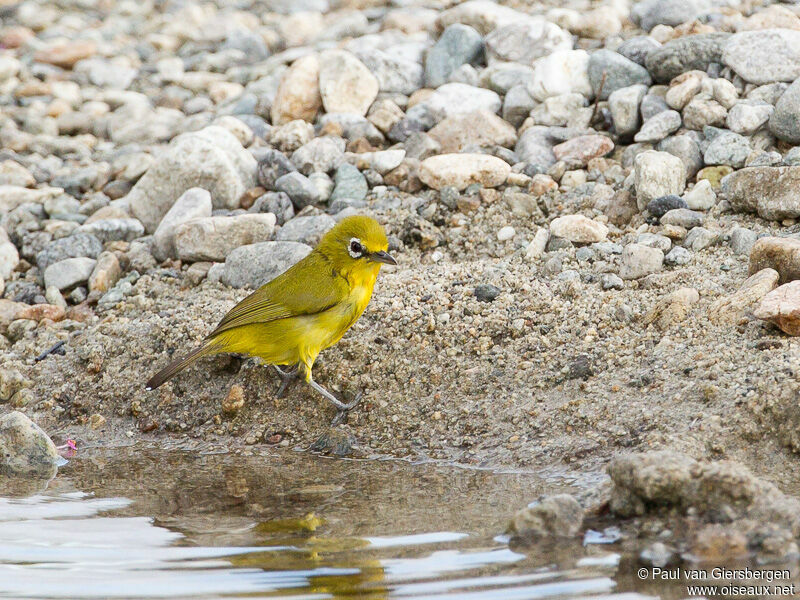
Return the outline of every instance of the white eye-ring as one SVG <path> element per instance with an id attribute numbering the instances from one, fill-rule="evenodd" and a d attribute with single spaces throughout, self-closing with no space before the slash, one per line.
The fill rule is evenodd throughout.
<path id="1" fill-rule="evenodd" d="M 355 259 L 362 257 L 364 252 L 364 249 L 361 243 L 360 239 L 354 237 L 350 239 L 348 247 L 348 251 L 351 257 Z"/>

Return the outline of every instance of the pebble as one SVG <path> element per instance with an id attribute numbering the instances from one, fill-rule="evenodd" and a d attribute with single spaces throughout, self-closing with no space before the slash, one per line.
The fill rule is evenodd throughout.
<path id="1" fill-rule="evenodd" d="M 79 233 L 84 233 L 93 235 L 103 243 L 114 241 L 131 241 L 144 235 L 144 227 L 139 220 L 132 218 L 111 218 L 96 220 L 82 224 L 75 231 Z"/>
<path id="2" fill-rule="evenodd" d="M 768 29 L 756 31 L 745 31 L 734 34 L 725 42 L 722 61 L 747 82 L 761 85 L 778 81 L 792 82 L 800 76 L 800 31 L 784 29 Z"/>
<path id="3" fill-rule="evenodd" d="M 611 273 L 604 273 L 601 278 L 601 286 L 603 290 L 620 290 L 624 289 L 624 281 L 620 277 L 615 274 Z"/>
<path id="4" fill-rule="evenodd" d="M 275 278 L 312 251 L 311 247 L 302 243 L 282 241 L 268 241 L 239 247 L 232 251 L 226 258 L 221 275 L 221 281 L 226 285 L 237 288 L 246 287 L 252 289 L 256 289 Z"/>
<path id="5" fill-rule="evenodd" d="M 257 177 L 257 183 L 268 190 L 274 190 L 277 181 L 280 177 L 296 170 L 296 168 L 284 154 L 274 149 L 267 149 L 258 156 Z"/>
<path id="6" fill-rule="evenodd" d="M 800 278 L 800 240 L 793 238 L 768 236 L 758 239 L 754 244 L 750 253 L 749 264 L 749 273 L 752 275 L 763 269 L 770 268 L 778 272 L 780 277 L 780 283 L 786 283 Z"/>
<path id="7" fill-rule="evenodd" d="M 553 147 L 553 153 L 557 160 L 565 161 L 569 164 L 578 164 L 585 167 L 592 159 L 600 157 L 610 153 L 614 148 L 614 144 L 608 137 L 600 135 L 585 135 L 583 136 L 578 136 Z"/>
<path id="8" fill-rule="evenodd" d="M 764 126 L 769 120 L 775 108 L 771 105 L 765 102 L 746 100 L 742 100 L 733 105 L 729 110 L 726 120 L 726 127 L 735 133 L 747 136 L 751 135 Z"/>
<path id="9" fill-rule="evenodd" d="M 630 19 L 646 31 L 650 31 L 657 25 L 677 26 L 697 18 L 710 8 L 711 4 L 708 0 L 643 0 L 632 5 Z"/>
<path id="10" fill-rule="evenodd" d="M 769 119 L 769 131 L 779 139 L 794 144 L 800 144 L 800 123 L 798 123 L 797 115 L 800 114 L 800 79 L 791 84 L 779 98 Z"/>
<path id="11" fill-rule="evenodd" d="M 704 162 L 708 165 L 728 165 L 736 168 L 740 168 L 744 166 L 745 162 L 751 151 L 750 143 L 747 138 L 731 131 L 725 131 L 714 137 L 707 147 L 704 153 Z"/>
<path id="12" fill-rule="evenodd" d="M 733 228 L 730 234 L 730 247 L 736 255 L 743 256 L 749 256 L 753 246 L 758 238 L 756 232 L 746 228 L 737 226 Z"/>
<path id="13" fill-rule="evenodd" d="M 693 256 L 692 252 L 681 246 L 674 246 L 666 255 L 664 259 L 665 263 L 672 266 L 680 266 L 685 265 L 691 262 Z"/>
<path id="14" fill-rule="evenodd" d="M 494 301 L 501 292 L 500 288 L 490 284 L 481 284 L 475 287 L 474 294 L 477 300 L 479 301 L 488 303 Z"/>
<path id="15" fill-rule="evenodd" d="M 636 191 L 637 203 L 640 210 L 644 210 L 650 201 L 657 198 L 670 195 L 679 195 L 684 191 L 686 179 L 686 170 L 682 160 L 668 153 L 649 150 L 637 155 L 634 161 L 634 187 Z"/>
<path id="16" fill-rule="evenodd" d="M 560 494 L 553 496 L 546 496 L 529 506 L 517 512 L 509 524 L 507 531 L 517 538 L 532 540 L 538 540 L 552 538 L 571 538 L 577 536 L 582 529 L 584 516 L 583 509 L 575 498 L 567 494 Z"/>
<path id="17" fill-rule="evenodd" d="M 550 231 L 551 235 L 566 239 L 573 243 L 578 243 L 587 244 L 605 241 L 608 234 L 608 228 L 603 224 L 581 215 L 567 215 L 554 219 L 550 224 Z"/>
<path id="18" fill-rule="evenodd" d="M 535 260 L 541 257 L 544 253 L 551 234 L 547 228 L 540 227 L 536 232 L 532 241 L 528 245 L 526 249 L 526 258 L 530 260 Z"/>
<path id="19" fill-rule="evenodd" d="M 276 235 L 276 241 L 289 241 L 300 242 L 314 247 L 319 241 L 324 233 L 333 227 L 337 223 L 330 215 L 319 215 L 317 216 L 299 216 L 289 221 L 282 227 L 278 231 Z"/>
<path id="20" fill-rule="evenodd" d="M 642 84 L 635 85 L 621 88 L 611 93 L 608 100 L 614 126 L 616 131 L 619 136 L 630 136 L 638 131 L 640 121 L 639 112 L 639 107 L 643 99 L 647 92 L 647 86 Z"/>
<path id="21" fill-rule="evenodd" d="M 706 72 L 711 64 L 722 62 L 723 47 L 731 34 L 720 32 L 685 36 L 668 41 L 660 48 L 654 50 L 646 56 L 646 67 L 656 82 L 667 83 L 683 73 L 694 70 Z"/>
<path id="22" fill-rule="evenodd" d="M 320 191 L 308 177 L 297 171 L 293 171 L 279 178 L 275 183 L 275 187 L 278 191 L 286 194 L 291 200 L 294 205 L 299 209 L 312 205 L 317 204 L 323 201 L 322 195 Z"/>
<path id="23" fill-rule="evenodd" d="M 533 99 L 541 102 L 550 97 L 573 93 L 581 94 L 588 98 L 594 93 L 588 76 L 589 54 L 584 50 L 564 50 L 555 52 L 536 61 L 533 75 L 527 89 Z"/>
<path id="24" fill-rule="evenodd" d="M 623 280 L 627 280 L 638 279 L 647 275 L 661 271 L 664 260 L 664 253 L 658 249 L 635 243 L 632 243 L 625 246 L 622 253 L 619 275 Z"/>
<path id="25" fill-rule="evenodd" d="M 77 285 L 87 282 L 94 269 L 96 262 L 95 258 L 83 257 L 79 257 L 69 258 L 52 263 L 45 269 L 43 274 L 45 287 L 55 287 L 61 291 L 73 288 Z"/>
<path id="26" fill-rule="evenodd" d="M 800 281 L 790 281 L 767 293 L 761 300 L 753 313 L 756 318 L 771 322 L 778 326 L 783 332 L 793 336 L 800 335 Z"/>
<path id="27" fill-rule="evenodd" d="M 708 313 L 709 320 L 713 323 L 719 325 L 731 325 L 736 324 L 746 319 L 748 314 L 752 312 L 764 296 L 775 288 L 779 279 L 779 274 L 773 269 L 765 268 L 749 276 L 735 292 L 717 299 L 710 307 Z"/>
<path id="28" fill-rule="evenodd" d="M 647 232 L 639 234 L 635 242 L 652 248 L 657 248 L 666 254 L 672 246 L 672 241 L 667 237 L 662 235 Z"/>
<path id="29" fill-rule="evenodd" d="M 419 166 L 419 177 L 422 182 L 432 188 L 439 190 L 446 186 L 452 186 L 462 191 L 472 184 L 478 183 L 484 187 L 496 187 L 503 184 L 511 171 L 511 167 L 504 161 L 496 157 L 480 154 L 443 154 L 425 159 Z"/>
<path id="30" fill-rule="evenodd" d="M 378 94 L 379 88 L 378 80 L 361 61 L 348 51 L 336 49 L 331 49 L 321 53 L 319 60 L 319 89 L 324 109 L 328 113 L 351 113 L 364 116 Z"/>
<path id="31" fill-rule="evenodd" d="M 446 27 L 439 39 L 431 48 L 426 55 L 424 76 L 426 86 L 436 88 L 448 82 L 451 75 L 460 66 L 474 61 L 478 59 L 483 50 L 483 41 L 481 35 L 471 26 L 458 23 Z"/>
<path id="32" fill-rule="evenodd" d="M 719 237 L 718 233 L 709 230 L 703 227 L 697 226 L 690 230 L 683 241 L 684 246 L 696 252 L 700 251 L 715 244 L 719 241 Z"/>
<path id="33" fill-rule="evenodd" d="M 503 242 L 510 240 L 515 236 L 516 232 L 514 228 L 510 226 L 503 226 L 497 233 L 497 237 L 498 241 Z"/>
<path id="34" fill-rule="evenodd" d="M 108 251 L 104 251 L 98 256 L 97 261 L 88 279 L 88 287 L 89 291 L 97 291 L 105 293 L 115 285 L 122 275 L 122 269 L 119 261 L 115 253 Z M 51 286 L 56 288 L 58 290 L 57 286 Z"/>
<path id="35" fill-rule="evenodd" d="M 651 215 L 659 219 L 668 212 L 674 209 L 688 208 L 687 202 L 679 196 L 673 194 L 659 197 L 652 200 L 647 204 L 646 209 Z"/>
<path id="36" fill-rule="evenodd" d="M 531 65 L 538 58 L 549 55 L 557 51 L 572 50 L 572 38 L 570 34 L 554 24 L 541 19 L 522 19 L 517 22 L 497 28 L 487 35 L 484 40 L 488 56 L 493 59 Z"/>
<path id="37" fill-rule="evenodd" d="M 517 141 L 517 135 L 514 127 L 493 113 L 485 110 L 480 110 L 469 113 L 461 114 L 446 118 L 429 130 L 428 135 L 439 144 L 439 153 L 454 153 L 461 152 L 470 147 L 489 147 L 497 145 L 505 147 L 513 147 Z"/>
<path id="38" fill-rule="evenodd" d="M 189 262 L 204 261 L 223 262 L 231 251 L 238 247 L 268 240 L 272 237 L 276 222 L 275 214 L 268 213 L 256 213 L 231 216 L 213 216 L 196 218 L 176 225 L 174 229 L 174 246 L 178 258 Z"/>
<path id="39" fill-rule="evenodd" d="M 214 208 L 235 208 L 245 191 L 254 186 L 257 163 L 251 154 L 244 149 L 234 135 L 219 126 L 210 126 L 199 131 L 183 134 L 174 139 L 153 165 L 136 184 L 127 197 L 132 215 L 141 221 L 148 233 L 154 232 L 161 220 L 180 196 L 190 188 L 199 187 L 209 190 Z"/>
<path id="40" fill-rule="evenodd" d="M 409 119 L 416 119 L 423 123 L 429 120 L 434 124 L 448 117 L 469 113 L 479 110 L 486 110 L 491 113 L 498 113 L 503 104 L 499 95 L 493 91 L 461 83 L 454 82 L 442 85 L 421 102 L 408 109 L 406 114 Z"/>
<path id="41" fill-rule="evenodd" d="M 684 228 L 688 230 L 703 224 L 705 217 L 702 213 L 685 208 L 676 208 L 668 211 L 660 217 L 660 222 L 664 225 L 675 225 Z"/>
<path id="42" fill-rule="evenodd" d="M 204 189 L 197 187 L 187 190 L 178 198 L 161 220 L 153 235 L 152 253 L 156 260 L 161 261 L 171 258 L 177 258 L 177 252 L 175 246 L 175 234 L 177 227 L 189 221 L 200 218 L 210 217 L 212 212 L 212 203 L 210 193 Z"/>
<path id="43" fill-rule="evenodd" d="M 271 107 L 271 121 L 273 125 L 282 125 L 298 119 L 312 123 L 322 105 L 319 83 L 320 65 L 318 55 L 311 54 L 295 60 L 282 77 Z"/>
<path id="44" fill-rule="evenodd" d="M 291 162 L 301 172 L 306 175 L 316 172 L 328 173 L 333 171 L 344 161 L 345 141 L 341 137 L 323 136 L 311 140 L 296 150 L 291 157 Z"/>
<path id="45" fill-rule="evenodd" d="M 681 126 L 682 122 L 680 113 L 674 110 L 668 110 L 660 112 L 644 122 L 640 130 L 635 134 L 634 139 L 637 142 L 647 142 L 652 143 L 659 142 L 672 133 L 678 130 Z"/>
<path id="46" fill-rule="evenodd" d="M 694 185 L 692 189 L 683 194 L 683 198 L 688 208 L 695 211 L 703 211 L 708 210 L 714 207 L 716 203 L 716 194 L 708 180 L 700 180 Z"/>
<path id="47" fill-rule="evenodd" d="M 42 429 L 21 412 L 17 411 L 12 411 L 0 416 L 0 476 L 7 478 L 31 477 L 42 478 L 45 482 L 55 475 L 60 458 L 53 442 Z"/>
<path id="48" fill-rule="evenodd" d="M 41 251 L 36 254 L 36 263 L 40 271 L 44 272 L 51 264 L 62 261 L 69 258 L 80 257 L 96 258 L 103 249 L 101 242 L 93 235 L 85 233 L 75 233 L 75 234 L 55 240 L 47 244 Z"/>
<path id="49" fill-rule="evenodd" d="M 637 84 L 650 85 L 652 81 L 648 70 L 618 53 L 607 49 L 602 49 L 592 53 L 589 58 L 588 69 L 588 75 L 594 94 L 602 100 L 607 100 L 610 94 L 617 90 Z"/>
<path id="50" fill-rule="evenodd" d="M 796 192 L 800 183 L 800 167 L 753 167 L 733 172 L 725 178 L 722 187 L 725 197 L 735 211 L 755 212 L 765 219 L 778 220 L 800 217 L 800 198 Z"/>

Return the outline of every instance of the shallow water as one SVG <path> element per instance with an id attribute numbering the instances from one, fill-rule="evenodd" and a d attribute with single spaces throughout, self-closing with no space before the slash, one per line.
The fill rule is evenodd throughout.
<path id="1" fill-rule="evenodd" d="M 613 545 L 571 543 L 542 550 L 512 548 L 501 534 L 511 514 L 541 494 L 567 491 L 582 483 L 559 474 L 500 473 L 433 464 L 331 459 L 288 451 L 242 456 L 120 448 L 112 450 L 85 450 L 70 461 L 44 489 L 27 489 L 24 496 L 0 498 L 0 598 L 17 598 L 416 598 L 474 600 L 502 599 L 519 600 L 569 597 L 617 600 L 641 599 L 631 574 L 636 565 L 616 552 Z M 665 598 L 681 598 L 679 588 L 661 587 L 641 591 Z"/>

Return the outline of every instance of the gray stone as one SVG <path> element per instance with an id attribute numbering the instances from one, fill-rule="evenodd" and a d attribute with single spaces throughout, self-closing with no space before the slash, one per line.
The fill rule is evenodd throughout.
<path id="1" fill-rule="evenodd" d="M 254 186 L 257 163 L 252 155 L 243 148 L 235 136 L 220 126 L 211 126 L 199 131 L 183 134 L 174 139 L 154 164 L 136 184 L 128 196 L 131 213 L 143 223 L 147 232 L 154 232 L 160 221 L 177 199 L 187 190 L 193 187 L 200 187 L 209 190 L 214 208 L 235 208 L 244 192 Z"/>
<path id="2" fill-rule="evenodd" d="M 590 55 L 588 70 L 589 79 L 593 90 L 596 96 L 603 100 L 608 99 L 609 95 L 619 89 L 637 84 L 650 85 L 652 81 L 647 69 L 616 52 L 602 48 Z"/>
<path id="3" fill-rule="evenodd" d="M 703 14 L 711 8 L 711 0 L 642 0 L 631 7 L 630 19 L 644 30 L 649 31 L 658 25 L 676 26 L 695 19 Z"/>
<path id="4" fill-rule="evenodd" d="M 672 133 L 678 130 L 682 124 L 681 115 L 677 111 L 671 110 L 666 110 L 657 114 L 649 119 L 645 121 L 638 133 L 634 137 L 635 142 L 645 142 L 654 143 L 662 140 Z"/>
<path id="5" fill-rule="evenodd" d="M 448 117 L 484 110 L 494 113 L 498 112 L 502 106 L 502 102 L 498 94 L 490 90 L 459 83 L 448 83 L 441 86 L 424 100 L 408 109 L 406 114 L 408 120 L 424 123 L 430 123 L 429 127 Z M 398 122 L 396 127 L 405 120 Z"/>
<path id="6" fill-rule="evenodd" d="M 800 77 L 800 31 L 785 29 L 764 29 L 752 31 L 743 31 L 732 35 L 725 44 L 722 61 L 745 80 L 751 83 L 764 84 L 780 81 L 790 82 Z"/>
<path id="7" fill-rule="evenodd" d="M 706 165 L 727 165 L 737 168 L 743 167 L 747 158 L 751 151 L 750 145 L 748 139 L 738 134 L 731 132 L 725 132 L 716 136 L 709 144 L 704 153 L 704 161 Z"/>
<path id="8" fill-rule="evenodd" d="M 480 34 L 470 26 L 457 23 L 446 28 L 434 46 L 429 49 L 426 56 L 424 77 L 426 86 L 436 88 L 448 82 L 450 75 L 461 65 L 475 61 L 479 58 L 483 50 L 483 41 Z"/>
<path id="9" fill-rule="evenodd" d="M 369 52 L 356 52 L 356 54 L 378 80 L 380 92 L 387 93 L 395 93 L 409 95 L 424 86 L 424 70 L 421 64 L 413 60 L 406 59 L 401 56 L 393 56 L 383 51 L 375 49 Z"/>
<path id="10" fill-rule="evenodd" d="M 718 234 L 703 227 L 694 227 L 687 235 L 683 242 L 684 247 L 689 248 L 696 252 L 704 249 L 718 242 L 719 238 Z"/>
<path id="11" fill-rule="evenodd" d="M 32 477 L 50 479 L 55 475 L 59 459 L 57 450 L 53 442 L 43 430 L 22 413 L 17 411 L 12 411 L 0 417 L 0 475 L 4 477 Z"/>
<path id="12" fill-rule="evenodd" d="M 756 212 L 765 219 L 778 220 L 800 217 L 800 196 L 796 193 L 800 186 L 800 167 L 788 166 L 790 167 L 754 167 L 742 169 L 728 175 L 722 181 L 722 189 L 724 196 L 730 203 L 734 211 Z"/>
<path id="13" fill-rule="evenodd" d="M 660 271 L 664 260 L 664 254 L 661 250 L 635 243 L 626 245 L 623 250 L 621 260 L 620 277 L 625 280 L 638 279 L 647 275 Z"/>
<path id="14" fill-rule="evenodd" d="M 176 226 L 174 232 L 174 246 L 179 259 L 190 262 L 205 261 L 221 262 L 225 260 L 228 254 L 237 247 L 269 240 L 273 233 L 276 222 L 276 215 L 269 213 L 249 213 L 233 216 L 216 216 L 196 218 Z"/>
<path id="15" fill-rule="evenodd" d="M 693 70 L 706 71 L 712 63 L 721 63 L 723 46 L 730 33 L 711 33 L 685 36 L 669 41 L 660 48 L 648 53 L 646 60 L 646 66 L 656 82 L 667 83 L 682 73 Z"/>
<path id="16" fill-rule="evenodd" d="M 355 166 L 345 163 L 338 168 L 334 177 L 335 186 L 330 199 L 331 204 L 336 201 L 345 199 L 359 201 L 364 200 L 368 191 L 368 187 L 367 182 L 363 174 Z"/>
<path id="17" fill-rule="evenodd" d="M 287 194 L 298 209 L 322 202 L 323 198 L 319 190 L 310 179 L 295 170 L 279 178 L 276 182 L 276 189 Z"/>
<path id="18" fill-rule="evenodd" d="M 650 200 L 646 207 L 647 211 L 653 216 L 659 219 L 668 212 L 675 209 L 688 208 L 687 204 L 680 196 L 674 195 L 667 195 Z"/>
<path id="19" fill-rule="evenodd" d="M 638 208 L 643 211 L 648 203 L 653 199 L 672 194 L 679 195 L 684 191 L 686 179 L 686 170 L 681 160 L 669 153 L 648 150 L 638 154 L 634 160 L 634 185 L 636 192 Z"/>
<path id="20" fill-rule="evenodd" d="M 695 141 L 690 135 L 679 135 L 666 138 L 659 143 L 656 147 L 658 151 L 667 152 L 681 159 L 686 169 L 688 179 L 693 178 L 696 174 L 704 165 L 699 145 Z"/>
<path id="21" fill-rule="evenodd" d="M 640 121 L 639 114 L 639 107 L 648 89 L 646 85 L 639 84 L 614 90 L 609 96 L 609 105 L 615 129 L 618 135 L 623 136 L 627 136 L 634 133 L 638 130 Z"/>
<path id="22" fill-rule="evenodd" d="M 99 239 L 102 243 L 113 241 L 131 241 L 144 235 L 144 227 L 138 219 L 130 218 L 110 218 L 108 219 L 101 219 L 84 224 L 76 229 L 76 233 L 84 233 L 93 235 Z"/>
<path id="23" fill-rule="evenodd" d="M 360 60 L 350 52 L 340 49 L 326 49 L 320 55 L 319 87 L 323 105 L 327 113 L 351 113 L 364 116 L 377 95 L 379 88 L 378 80 Z"/>
<path id="24" fill-rule="evenodd" d="M 46 288 L 55 287 L 61 290 L 66 290 L 80 284 L 87 282 L 95 266 L 96 262 L 95 258 L 83 257 L 76 257 L 74 258 L 69 258 L 50 264 L 44 271 L 44 283 Z"/>
<path id="25" fill-rule="evenodd" d="M 178 226 L 196 218 L 210 217 L 212 212 L 212 202 L 209 192 L 201 188 L 190 188 L 179 197 L 162 219 L 153 236 L 151 251 L 156 260 L 161 261 L 171 258 L 177 258 L 175 246 L 175 231 Z"/>
<path id="26" fill-rule="evenodd" d="M 707 126 L 720 126 L 724 125 L 727 114 L 727 110 L 720 104 L 706 94 L 699 94 L 692 99 L 683 109 L 683 122 L 685 129 L 702 130 Z"/>
<path id="27" fill-rule="evenodd" d="M 780 153 L 776 151 L 770 151 L 768 152 L 759 152 L 758 154 L 752 155 L 746 161 L 745 166 L 749 167 L 764 166 L 778 166 L 784 161 Z"/>
<path id="28" fill-rule="evenodd" d="M 677 208 L 668 211 L 661 217 L 660 222 L 665 225 L 674 225 L 682 227 L 686 229 L 692 229 L 701 225 L 704 221 L 705 217 L 702 213 L 691 210 L 687 208 Z"/>
<path id="29" fill-rule="evenodd" d="M 750 252 L 758 237 L 755 232 L 746 228 L 736 226 L 730 233 L 730 246 L 734 253 L 740 256 L 749 256 Z"/>
<path id="30" fill-rule="evenodd" d="M 19 263 L 19 254 L 17 249 L 13 243 L 9 240 L 4 228 L 0 225 L 0 280 L 8 279 L 13 271 Z M 2 289 L 0 290 L 0 296 L 2 296 Z M 0 289 L 3 286 L 0 283 Z"/>
<path id="31" fill-rule="evenodd" d="M 76 233 L 72 235 L 55 240 L 49 243 L 44 249 L 37 253 L 36 260 L 37 265 L 42 273 L 49 266 L 54 263 L 62 261 L 68 258 L 79 257 L 86 257 L 95 258 L 99 255 L 103 248 L 102 244 L 94 235 L 83 233 Z"/>
<path id="32" fill-rule="evenodd" d="M 257 199 L 249 210 L 252 213 L 273 213 L 276 217 L 278 225 L 282 225 L 287 221 L 293 218 L 295 215 L 294 207 L 290 198 L 285 192 L 268 192 Z"/>
<path id="33" fill-rule="evenodd" d="M 237 288 L 247 287 L 255 289 L 269 282 L 310 253 L 312 249 L 308 245 L 294 242 L 276 241 L 268 241 L 240 247 L 232 251 L 226 259 L 220 281 L 226 285 Z"/>
<path id="34" fill-rule="evenodd" d="M 691 262 L 693 256 L 692 252 L 681 246 L 674 246 L 665 257 L 664 262 L 669 265 L 674 266 L 680 266 L 685 265 Z"/>
<path id="35" fill-rule="evenodd" d="M 337 223 L 330 215 L 319 215 L 317 216 L 304 216 L 296 217 L 285 224 L 278 232 L 276 236 L 276 241 L 295 241 L 314 246 L 318 243 L 322 236 Z"/>
<path id="36" fill-rule="evenodd" d="M 296 171 L 296 168 L 286 156 L 278 150 L 271 149 L 267 149 L 258 156 L 257 177 L 258 184 L 269 190 L 274 190 L 276 181 L 281 177 L 291 172 Z"/>
<path id="37" fill-rule="evenodd" d="M 657 248 L 663 252 L 668 252 L 672 246 L 670 238 L 662 235 L 645 232 L 638 235 L 635 243 L 653 248 Z"/>
<path id="38" fill-rule="evenodd" d="M 769 130 L 775 137 L 792 144 L 800 144 L 800 110 L 800 77 L 780 96 L 775 106 L 775 109 L 769 120 Z"/>
<path id="39" fill-rule="evenodd" d="M 784 155 L 783 160 L 783 164 L 787 166 L 800 166 L 800 146 L 792 148 Z"/>
<path id="40" fill-rule="evenodd" d="M 651 52 L 661 47 L 662 44 L 650 36 L 635 36 L 625 41 L 617 48 L 617 52 L 631 60 L 642 66 L 646 66 L 646 58 Z"/>
<path id="41" fill-rule="evenodd" d="M 345 142 L 342 138 L 330 136 L 323 136 L 312 140 L 299 148 L 292 154 L 291 162 L 304 174 L 308 175 L 314 172 L 330 172 L 336 169 L 344 160 Z"/>
<path id="42" fill-rule="evenodd" d="M 744 135 L 751 135 L 767 123 L 775 108 L 771 105 L 764 102 L 749 100 L 741 100 L 729 109 L 726 121 L 727 128 L 736 133 Z"/>
<path id="43" fill-rule="evenodd" d="M 642 100 L 640 108 L 641 115 L 643 120 L 648 120 L 660 113 L 670 110 L 670 106 L 666 103 L 665 98 L 657 94 L 646 94 Z"/>
<path id="44" fill-rule="evenodd" d="M 544 171 L 556 162 L 555 156 L 552 149 L 553 145 L 547 127 L 537 126 L 533 126 L 525 130 L 519 137 L 514 149 L 515 153 L 520 161 L 538 166 Z"/>
<path id="45" fill-rule="evenodd" d="M 534 504 L 517 512 L 508 526 L 508 532 L 519 538 L 533 540 L 556 537 L 567 538 L 574 537 L 581 531 L 583 523 L 583 509 L 576 499 L 566 493 L 542 498 Z"/>
<path id="46" fill-rule="evenodd" d="M 509 89 L 504 98 L 502 110 L 502 117 L 516 128 L 522 124 L 536 104 L 527 89 L 527 85 L 519 84 Z"/>
<path id="47" fill-rule="evenodd" d="M 610 289 L 619 290 L 624 289 L 624 282 L 618 275 L 611 273 L 604 273 L 601 278 L 601 286 L 603 290 L 612 290 Z"/>
<path id="48" fill-rule="evenodd" d="M 487 52 L 490 58 L 510 62 L 532 65 L 535 60 L 561 50 L 571 50 L 573 44 L 571 35 L 556 25 L 540 18 L 524 18 L 519 21 L 496 29 L 486 36 L 485 40 Z"/>

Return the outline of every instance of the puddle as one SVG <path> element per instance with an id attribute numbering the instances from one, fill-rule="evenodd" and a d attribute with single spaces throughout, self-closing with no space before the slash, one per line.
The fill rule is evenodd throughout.
<path id="1" fill-rule="evenodd" d="M 501 534 L 510 515 L 539 495 L 573 490 L 568 480 L 523 473 L 499 473 L 432 464 L 416 465 L 395 461 L 336 460 L 286 451 L 247 457 L 127 448 L 102 451 L 86 450 L 63 467 L 46 488 L 26 497 L 0 498 L 0 598 L 268 598 L 315 599 L 332 598 L 469 600 L 571 598 L 621 600 L 686 597 L 684 585 L 636 588 L 635 562 L 615 552 L 613 543 L 582 545 L 580 541 L 542 551 L 511 548 Z"/>

